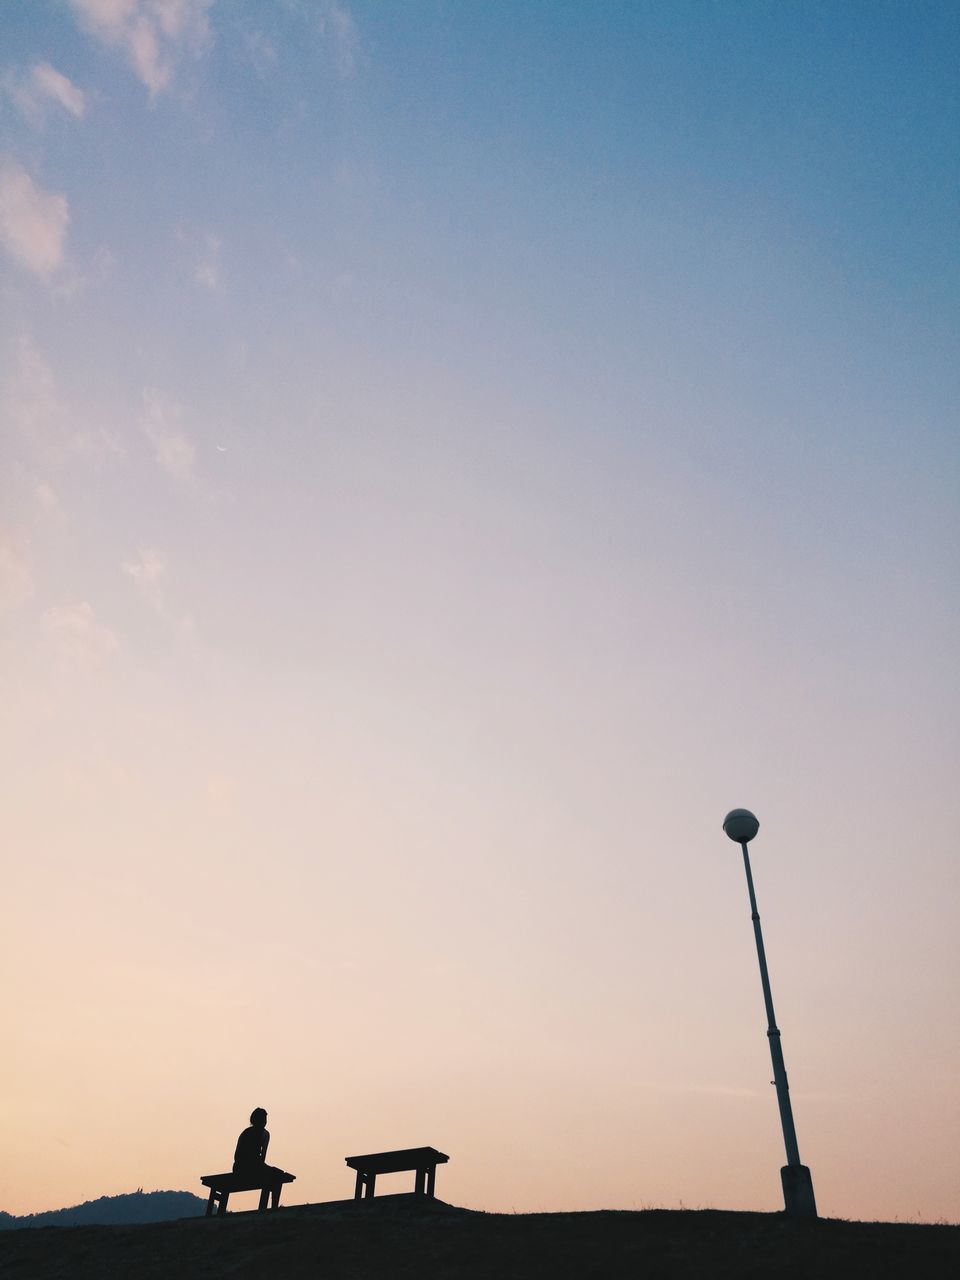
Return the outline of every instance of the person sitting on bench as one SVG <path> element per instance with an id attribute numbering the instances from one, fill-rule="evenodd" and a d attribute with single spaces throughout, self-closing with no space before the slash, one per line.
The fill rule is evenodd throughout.
<path id="1" fill-rule="evenodd" d="M 217 1217 L 226 1214 L 230 1195 L 234 1192 L 261 1190 L 259 1211 L 266 1211 L 269 1201 L 274 1209 L 278 1208 L 282 1186 L 296 1180 L 295 1175 L 266 1164 L 265 1159 L 270 1136 L 266 1129 L 267 1113 L 263 1108 L 257 1108 L 250 1114 L 251 1125 L 241 1133 L 237 1142 L 232 1173 L 204 1175 L 200 1182 L 210 1190 L 206 1216 L 211 1216 L 216 1208 Z"/>
<path id="2" fill-rule="evenodd" d="M 257 1108 L 250 1114 L 250 1125 L 241 1132 L 237 1142 L 233 1165 L 233 1172 L 243 1178 L 255 1179 L 266 1176 L 283 1174 L 283 1171 L 266 1164 L 265 1157 L 270 1139 L 270 1135 L 266 1128 L 267 1112 L 262 1108 Z"/>

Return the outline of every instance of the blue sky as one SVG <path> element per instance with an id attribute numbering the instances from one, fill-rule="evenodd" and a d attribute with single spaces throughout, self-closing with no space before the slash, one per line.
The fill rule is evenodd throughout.
<path id="1" fill-rule="evenodd" d="M 629 1201 L 774 1207 L 777 1140 L 741 886 L 718 829 L 726 808 L 755 806 L 774 857 L 756 869 L 761 900 L 775 906 L 771 951 L 801 1129 L 835 1212 L 947 1214 L 957 1162 L 937 1120 L 958 1096 L 938 1064 L 956 1053 L 955 927 L 957 543 L 957 6 L 944 3 L 209 3 L 205 0 L 40 0 L 4 7 L 0 87 L 0 375 L 4 441 L 0 570 L 9 736 L 2 776 L 22 910 L 7 946 L 74 936 L 78 901 L 96 928 L 69 951 L 79 983 L 107 994 L 86 1012 L 42 963 L 20 992 L 24 1046 L 8 1101 L 25 1182 L 0 1201 L 9 1211 L 126 1189 L 141 1129 L 158 1147 L 158 1186 L 189 1183 L 129 1086 L 158 1035 L 186 1060 L 211 1062 L 263 1009 L 275 1047 L 300 1069 L 282 1081 L 265 1049 L 223 1103 L 246 1115 L 258 1089 L 347 1148 L 460 1142 L 460 1200 L 486 1207 L 573 1207 Z M 111 1101 L 119 1135 L 96 1168 L 43 1161 L 44 1143 L 83 1143 L 82 1116 Z M 425 1055 L 358 1081 L 348 1044 L 376 1050 L 378 1020 L 396 1019 Z M 547 1181 L 519 1155 L 562 1140 L 554 1114 L 571 1116 L 590 1177 Z M 85 1072 L 47 1116 L 44 1066 L 67 1025 Z M 239 930 L 259 937 L 218 1011 L 198 995 Z M 204 1111 L 201 1084 L 174 1063 L 154 1083 L 170 1109 Z M 338 1185 L 303 1139 L 304 1196 L 338 1195 Z M 739 1131 L 756 1135 L 735 1175 L 719 1154 Z M 317 1063 L 342 1109 L 316 1115 Z M 642 1174 L 622 1164 L 631 1141 L 659 1153 Z M 213 1145 L 233 1115 L 206 1112 L 199 1136 Z M 923 1069 L 930 1089 L 905 1105 L 903 1081 Z M 900 1116 L 881 1161 L 877 1116 Z M 289 981 L 280 995 L 263 983 L 280 956 Z M 609 1082 L 600 1112 L 584 1102 L 598 1075 Z M 130 1030 L 131 1003 L 146 989 L 145 1022 Z M 864 1045 L 875 1075 L 860 1089 Z"/>

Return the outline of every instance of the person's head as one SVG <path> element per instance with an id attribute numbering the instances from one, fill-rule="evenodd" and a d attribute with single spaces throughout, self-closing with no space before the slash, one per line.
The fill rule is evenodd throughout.
<path id="1" fill-rule="evenodd" d="M 252 1126 L 259 1128 L 265 1128 L 267 1120 L 267 1113 L 265 1109 L 261 1108 L 257 1108 L 250 1114 L 250 1122 Z"/>

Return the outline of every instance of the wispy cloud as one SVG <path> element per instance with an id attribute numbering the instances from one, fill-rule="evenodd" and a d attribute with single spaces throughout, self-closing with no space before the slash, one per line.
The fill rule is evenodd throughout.
<path id="1" fill-rule="evenodd" d="M 73 605 L 64 605 L 48 608 L 43 615 L 44 632 L 49 642 L 59 654 L 69 659 L 85 662 L 98 662 L 109 658 L 119 650 L 120 644 L 116 634 L 98 621 L 91 605 L 85 600 Z"/>
<path id="2" fill-rule="evenodd" d="M 32 452 L 41 455 L 47 462 L 62 463 L 70 456 L 87 456 L 107 454 L 122 456 L 125 452 L 122 442 L 116 434 L 101 426 L 85 426 L 78 423 L 75 415 L 70 414 L 60 397 L 54 372 L 29 338 L 25 337 L 18 343 L 16 365 L 4 389 L 3 406 L 7 419 L 20 433 Z"/>
<path id="3" fill-rule="evenodd" d="M 23 166 L 11 160 L 0 160 L 0 240 L 8 253 L 27 269 L 44 278 L 50 278 L 63 264 L 65 235 L 69 219 L 69 207 L 65 194 L 43 191 Z"/>
<path id="4" fill-rule="evenodd" d="M 184 247 L 187 267 L 194 281 L 203 288 L 213 293 L 220 293 L 223 287 L 222 256 L 223 242 L 220 236 L 211 230 L 201 234 L 181 226 L 176 229 L 176 237 L 178 244 Z"/>
<path id="5" fill-rule="evenodd" d="M 41 510 L 50 515 L 55 515 L 62 511 L 56 491 L 52 486 L 46 483 L 40 483 L 35 486 L 34 495 Z"/>
<path id="6" fill-rule="evenodd" d="M 144 408 L 140 423 L 142 431 L 152 446 L 158 464 L 172 477 L 183 483 L 188 483 L 193 479 L 196 450 L 194 445 L 180 427 L 181 410 L 179 405 L 163 400 L 157 393 L 147 392 L 144 396 Z"/>
<path id="7" fill-rule="evenodd" d="M 222 243 L 221 238 L 211 233 L 204 237 L 204 251 L 194 270 L 194 278 L 197 283 L 212 292 L 219 292 L 222 287 L 222 279 L 220 258 Z"/>
<path id="8" fill-rule="evenodd" d="M 243 46 L 249 60 L 258 75 L 264 76 L 274 69 L 278 63 L 278 54 L 275 46 L 263 33 L 257 30 L 242 32 L 241 37 Z"/>
<path id="9" fill-rule="evenodd" d="M 63 524 L 67 520 L 57 492 L 52 485 L 44 481 L 36 484 L 33 489 L 33 495 L 38 513 L 47 524 L 55 527 Z"/>
<path id="10" fill-rule="evenodd" d="M 342 78 L 347 78 L 352 75 L 356 68 L 359 49 L 359 36 L 356 23 L 350 10 L 338 0 L 325 0 L 321 7 L 320 26 L 321 33 L 330 37 L 334 44 L 338 70 Z"/>
<path id="11" fill-rule="evenodd" d="M 33 578 L 24 551 L 11 534 L 0 531 L 0 612 L 10 612 L 16 610 L 32 596 L 34 591 Z"/>
<path id="12" fill-rule="evenodd" d="M 34 126 L 39 127 L 43 124 L 47 109 L 52 105 L 57 105 L 76 118 L 82 118 L 86 110 L 86 94 L 67 77 L 47 62 L 36 63 L 26 74 L 7 73 L 1 85 L 22 115 Z"/>
<path id="13" fill-rule="evenodd" d="M 181 640 L 190 641 L 196 639 L 196 627 L 191 614 L 181 612 L 169 602 L 167 593 L 168 577 L 166 556 L 156 548 L 140 548 L 135 555 L 122 562 L 121 569 L 125 576 L 129 578 L 141 599 L 161 618 L 176 630 Z"/>
<path id="14" fill-rule="evenodd" d="M 166 571 L 166 562 L 162 553 L 152 548 L 138 550 L 135 556 L 123 562 L 121 566 L 122 571 L 133 583 L 139 595 L 155 610 L 162 613 L 165 607 L 164 586 Z"/>
<path id="15" fill-rule="evenodd" d="M 350 9 L 339 0 L 284 0 L 284 7 L 331 44 L 338 73 L 344 79 L 349 78 L 356 71 L 361 52 L 360 36 L 357 24 Z"/>
<path id="16" fill-rule="evenodd" d="M 51 452 L 62 431 L 64 415 L 53 371 L 29 338 L 23 337 L 18 344 L 15 367 L 5 387 L 4 405 L 8 421 L 17 428 L 26 441 L 44 453 Z"/>
<path id="17" fill-rule="evenodd" d="M 198 57 L 210 41 L 208 13 L 213 0 L 68 0 L 82 26 L 104 44 L 119 49 L 152 96 L 169 87 L 179 58 L 184 51 Z"/>

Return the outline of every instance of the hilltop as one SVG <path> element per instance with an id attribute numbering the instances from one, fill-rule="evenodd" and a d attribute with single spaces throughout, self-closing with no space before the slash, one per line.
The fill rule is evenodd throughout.
<path id="1" fill-rule="evenodd" d="M 0 1239 L 0 1273 L 37 1280 L 98 1280 L 109 1275 L 131 1280 L 260 1280 L 267 1275 L 292 1280 L 384 1280 L 554 1280 L 716 1277 L 840 1280 L 896 1280 L 960 1274 L 960 1227 L 837 1221 L 793 1222 L 778 1214 L 662 1210 L 502 1215 L 476 1212 L 398 1195 L 359 1205 L 352 1202 L 285 1208 L 273 1214 L 240 1213 L 147 1226 L 52 1228 L 7 1232 Z"/>

